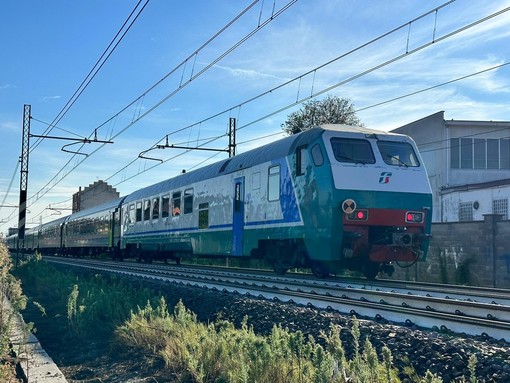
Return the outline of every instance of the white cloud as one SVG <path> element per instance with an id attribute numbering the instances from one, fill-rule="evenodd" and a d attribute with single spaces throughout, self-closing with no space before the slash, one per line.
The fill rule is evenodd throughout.
<path id="1" fill-rule="evenodd" d="M 44 96 L 40 98 L 41 102 L 45 102 L 50 101 L 57 100 L 61 98 L 62 98 L 62 96 L 56 95 L 54 96 Z"/>

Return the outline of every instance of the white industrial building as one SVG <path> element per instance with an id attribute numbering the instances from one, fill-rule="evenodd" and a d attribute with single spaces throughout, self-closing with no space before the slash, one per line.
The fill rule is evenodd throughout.
<path id="1" fill-rule="evenodd" d="M 503 219 L 510 219 L 508 205 L 510 194 L 510 121 L 485 121 L 445 120 L 442 111 L 396 129 L 392 132 L 407 134 L 415 140 L 426 166 L 433 194 L 433 222 L 446 222 L 483 220 L 484 214 L 501 214 Z"/>

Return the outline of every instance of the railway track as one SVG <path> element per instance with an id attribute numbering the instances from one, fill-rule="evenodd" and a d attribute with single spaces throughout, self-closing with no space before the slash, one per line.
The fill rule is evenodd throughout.
<path id="1" fill-rule="evenodd" d="M 372 282 L 357 280 L 344 281 L 339 279 L 319 280 L 297 275 L 280 276 L 263 272 L 248 272 L 244 270 L 148 264 L 54 257 L 43 257 L 49 262 L 82 267 L 132 276 L 172 282 L 269 299 L 326 309 L 335 310 L 341 313 L 382 322 L 387 321 L 403 325 L 466 334 L 475 336 L 480 335 L 500 339 L 510 342 L 510 298 L 508 292 L 503 290 L 389 281 L 378 281 Z"/>

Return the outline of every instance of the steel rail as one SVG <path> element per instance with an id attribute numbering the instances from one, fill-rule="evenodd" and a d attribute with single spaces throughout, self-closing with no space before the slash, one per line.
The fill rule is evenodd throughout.
<path id="1" fill-rule="evenodd" d="M 283 279 L 279 281 L 261 279 L 246 275 L 240 276 L 224 271 L 222 275 L 209 275 L 190 268 L 174 267 L 158 267 L 133 263 L 122 263 L 45 257 L 46 261 L 133 276 L 178 283 L 268 299 L 325 309 L 332 309 L 345 314 L 378 321 L 386 320 L 395 323 L 431 329 L 436 328 L 440 330 L 471 335 L 483 335 L 510 342 L 510 306 L 481 303 L 373 290 L 351 288 L 343 288 L 326 284 L 311 286 L 302 283 L 300 288 L 297 283 Z M 337 293 L 343 291 L 342 295 Z"/>

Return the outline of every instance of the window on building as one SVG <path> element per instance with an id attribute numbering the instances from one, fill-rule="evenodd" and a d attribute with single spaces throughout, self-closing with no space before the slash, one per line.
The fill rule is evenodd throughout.
<path id="1" fill-rule="evenodd" d="M 487 169 L 499 169 L 499 140 L 497 139 L 487 139 Z"/>
<path id="2" fill-rule="evenodd" d="M 279 200 L 280 196 L 280 167 L 279 165 L 273 166 L 269 168 L 268 173 L 268 201 L 275 201 Z"/>
<path id="3" fill-rule="evenodd" d="M 474 168 L 477 169 L 486 169 L 486 141 L 485 139 L 481 139 L 475 138 L 474 141 Z"/>
<path id="4" fill-rule="evenodd" d="M 510 139 L 506 138 L 499 139 L 471 138 L 450 138 L 450 160 L 452 169 L 510 169 Z"/>
<path id="5" fill-rule="evenodd" d="M 494 199 L 492 202 L 492 213 L 495 214 L 501 214 L 503 217 L 503 219 L 508 219 L 508 200 L 509 199 L 506 198 L 502 199 Z"/>
<path id="6" fill-rule="evenodd" d="M 473 213 L 472 202 L 460 202 L 459 205 L 459 221 L 472 221 L 473 219 Z"/>
<path id="7" fill-rule="evenodd" d="M 461 148 L 460 146 L 461 156 L 461 168 L 464 169 L 473 169 L 473 146 L 472 142 L 473 142 L 472 138 L 461 138 L 460 142 Z"/>
<path id="8" fill-rule="evenodd" d="M 451 138 L 450 141 L 450 156 L 451 168 L 456 169 L 460 168 L 460 139 L 458 138 Z"/>
<path id="9" fill-rule="evenodd" d="M 184 214 L 188 214 L 192 213 L 193 209 L 193 189 L 188 189 L 184 191 Z"/>
<path id="10" fill-rule="evenodd" d="M 510 139 L 506 138 L 504 139 L 500 139 L 500 157 L 501 161 L 500 166 L 501 169 L 510 169 Z"/>

